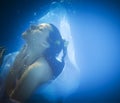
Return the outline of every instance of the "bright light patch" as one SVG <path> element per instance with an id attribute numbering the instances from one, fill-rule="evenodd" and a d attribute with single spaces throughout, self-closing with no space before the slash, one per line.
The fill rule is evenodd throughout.
<path id="1" fill-rule="evenodd" d="M 80 71 L 77 65 L 75 55 L 75 50 L 73 40 L 71 33 L 71 30 L 70 25 L 67 18 L 67 13 L 65 9 L 61 4 L 57 3 L 53 3 L 51 6 L 51 8 L 47 14 L 38 20 L 39 23 L 43 23 L 45 22 L 54 24 L 60 31 L 61 34 L 64 40 L 68 41 L 67 55 L 65 59 L 65 66 L 63 71 L 57 79 L 55 80 L 43 90 L 43 94 L 44 94 L 46 98 L 53 99 L 54 99 L 54 100 L 60 96 L 62 96 L 64 97 L 72 93 L 77 89 L 79 85 L 79 81 Z M 62 54 L 61 52 L 60 56 Z"/>

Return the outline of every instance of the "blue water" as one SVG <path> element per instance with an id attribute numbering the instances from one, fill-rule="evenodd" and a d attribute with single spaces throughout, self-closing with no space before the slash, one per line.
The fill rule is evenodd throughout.
<path id="1" fill-rule="evenodd" d="M 118 103 L 120 100 L 120 75 L 119 77 L 120 71 L 120 30 L 119 31 L 120 23 L 120 13 L 119 15 L 120 9 L 120 3 L 117 1 L 101 1 L 97 2 L 93 1 L 71 0 L 62 0 L 65 1 L 61 4 L 66 8 L 68 15 L 68 17 L 71 28 L 72 36 L 74 43 L 75 50 L 77 63 L 80 70 L 79 84 L 79 88 L 78 88 L 71 94 L 66 97 L 62 98 L 61 101 L 65 103 Z M 24 2 L 15 2 L 8 4 L 5 5 L 7 6 L 3 6 L 2 16 L 2 20 L 0 24 L 1 29 L 0 32 L 0 45 L 4 45 L 7 49 L 6 54 L 16 51 L 21 47 L 24 42 L 21 38 L 21 34 L 29 25 L 31 21 L 35 21 L 41 17 L 45 15 L 48 10 L 51 1 L 47 2 L 47 1 L 42 2 L 40 1 L 34 1 L 34 2 L 25 0 Z M 8 10 L 7 8 L 8 5 Z"/>
<path id="2" fill-rule="evenodd" d="M 73 7 L 77 10 L 73 12 L 75 12 L 71 17 L 71 23 L 73 31 L 73 37 L 76 44 L 75 46 L 77 51 L 77 58 L 79 66 L 81 71 L 80 82 L 80 86 L 77 92 L 71 96 L 69 98 L 67 102 L 69 101 L 70 103 L 72 97 L 72 101 L 77 101 L 85 103 L 94 102 L 100 102 L 98 103 L 105 102 L 110 102 L 115 103 L 119 101 L 120 95 L 120 75 L 119 77 L 120 71 L 120 53 L 119 55 L 120 47 L 119 48 L 120 40 L 120 31 L 119 29 L 120 25 L 120 21 L 119 16 L 120 18 L 118 4 L 114 2 L 82 2 Z"/>

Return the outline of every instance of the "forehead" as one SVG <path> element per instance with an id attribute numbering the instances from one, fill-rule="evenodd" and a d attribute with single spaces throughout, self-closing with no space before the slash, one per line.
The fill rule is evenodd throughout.
<path id="1" fill-rule="evenodd" d="M 43 28 L 48 30 L 52 30 L 52 29 L 51 25 L 46 23 L 43 23 L 37 26 L 40 28 Z"/>

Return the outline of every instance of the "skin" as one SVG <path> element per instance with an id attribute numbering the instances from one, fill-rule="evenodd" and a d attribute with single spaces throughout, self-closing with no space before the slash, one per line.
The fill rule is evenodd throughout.
<path id="1" fill-rule="evenodd" d="M 40 25 L 32 27 L 34 26 L 32 26 L 22 34 L 22 36 L 26 42 L 26 45 L 24 45 L 20 52 L 17 56 L 14 63 L 13 67 L 11 69 L 12 72 L 10 72 L 6 81 L 7 81 L 6 89 L 8 93 L 10 96 L 11 100 L 13 100 L 23 102 L 28 99 L 36 88 L 41 85 L 47 82 L 52 79 L 52 70 L 49 65 L 45 59 L 43 55 L 44 51 L 50 46 L 48 42 L 47 41 L 48 36 L 49 38 L 49 33 L 52 28 L 49 24 L 45 24 L 45 23 Z M 15 87 L 13 86 L 16 85 Z"/>
<path id="2" fill-rule="evenodd" d="M 5 52 L 5 48 L 1 47 L 0 48 L 0 67 L 2 65 L 3 57 Z"/>

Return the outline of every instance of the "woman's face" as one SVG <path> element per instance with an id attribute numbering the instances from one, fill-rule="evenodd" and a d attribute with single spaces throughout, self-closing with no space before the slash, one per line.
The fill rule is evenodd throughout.
<path id="1" fill-rule="evenodd" d="M 35 46 L 41 46 L 41 44 L 49 43 L 47 41 L 48 36 L 49 38 L 49 33 L 52 28 L 49 24 L 45 23 L 42 24 L 38 25 L 31 25 L 30 28 L 25 31 L 22 35 L 25 40 L 28 44 L 31 44 Z"/>

